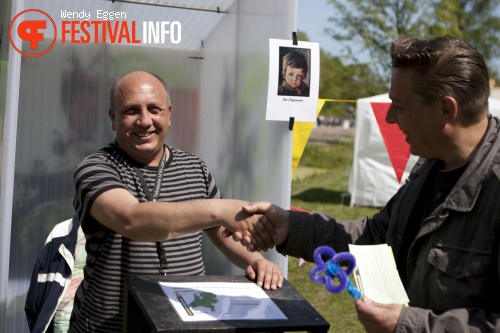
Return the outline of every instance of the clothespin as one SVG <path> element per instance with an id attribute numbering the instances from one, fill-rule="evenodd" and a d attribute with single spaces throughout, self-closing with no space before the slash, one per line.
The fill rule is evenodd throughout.
<path id="1" fill-rule="evenodd" d="M 294 31 L 293 30 L 292 35 L 293 45 L 298 45 L 297 38 L 297 33 Z M 289 122 L 289 130 L 293 130 L 294 124 L 294 117 L 290 117 Z"/>

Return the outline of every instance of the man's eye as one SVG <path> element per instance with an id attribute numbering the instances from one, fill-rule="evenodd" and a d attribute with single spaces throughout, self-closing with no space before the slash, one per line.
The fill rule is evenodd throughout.
<path id="1" fill-rule="evenodd" d="M 128 115 L 132 115 L 137 113 L 137 110 L 134 108 L 129 108 L 125 110 L 124 113 Z"/>

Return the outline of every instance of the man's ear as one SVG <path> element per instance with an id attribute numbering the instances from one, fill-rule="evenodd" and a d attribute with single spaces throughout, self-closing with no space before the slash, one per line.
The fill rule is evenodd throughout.
<path id="1" fill-rule="evenodd" d="M 458 116 L 458 104 L 455 98 L 450 96 L 444 96 L 441 101 L 441 107 L 443 123 L 448 123 L 448 124 L 456 121 Z"/>
<path id="2" fill-rule="evenodd" d="M 108 115 L 111 121 L 112 129 L 114 132 L 115 130 L 115 114 L 111 109 L 110 107 L 108 110 Z"/>
<path id="3" fill-rule="evenodd" d="M 168 107 L 167 116 L 169 124 L 169 127 L 172 123 L 171 120 L 172 106 L 170 106 Z"/>

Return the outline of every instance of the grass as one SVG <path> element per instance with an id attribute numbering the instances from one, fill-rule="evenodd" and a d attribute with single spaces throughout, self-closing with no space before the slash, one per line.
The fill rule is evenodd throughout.
<path id="1" fill-rule="evenodd" d="M 339 220 L 346 219 L 356 219 L 362 216 L 371 216 L 380 209 L 367 207 L 350 207 L 350 197 L 348 191 L 348 181 L 350 169 L 352 164 L 353 148 L 354 141 L 352 137 L 331 143 L 315 142 L 308 142 L 292 183 L 291 205 L 310 211 L 322 211 L 330 214 Z M 288 280 L 299 292 L 331 325 L 329 332 L 364 332 L 362 325 L 358 322 L 353 300 L 346 292 L 339 294 L 329 293 L 324 286 L 312 283 L 309 278 L 309 274 L 315 263 L 305 263 L 300 267 L 298 258 L 289 257 L 288 268 Z"/>

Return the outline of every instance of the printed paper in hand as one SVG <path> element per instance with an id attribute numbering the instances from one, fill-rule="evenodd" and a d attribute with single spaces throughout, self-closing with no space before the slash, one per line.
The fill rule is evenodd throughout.
<path id="1" fill-rule="evenodd" d="M 373 245 L 355 245 L 349 244 L 349 251 L 356 257 L 356 267 L 353 273 L 357 287 L 363 294 L 373 301 L 384 304 L 398 304 L 407 305 L 409 300 L 398 273 L 392 250 L 387 244 Z"/>

